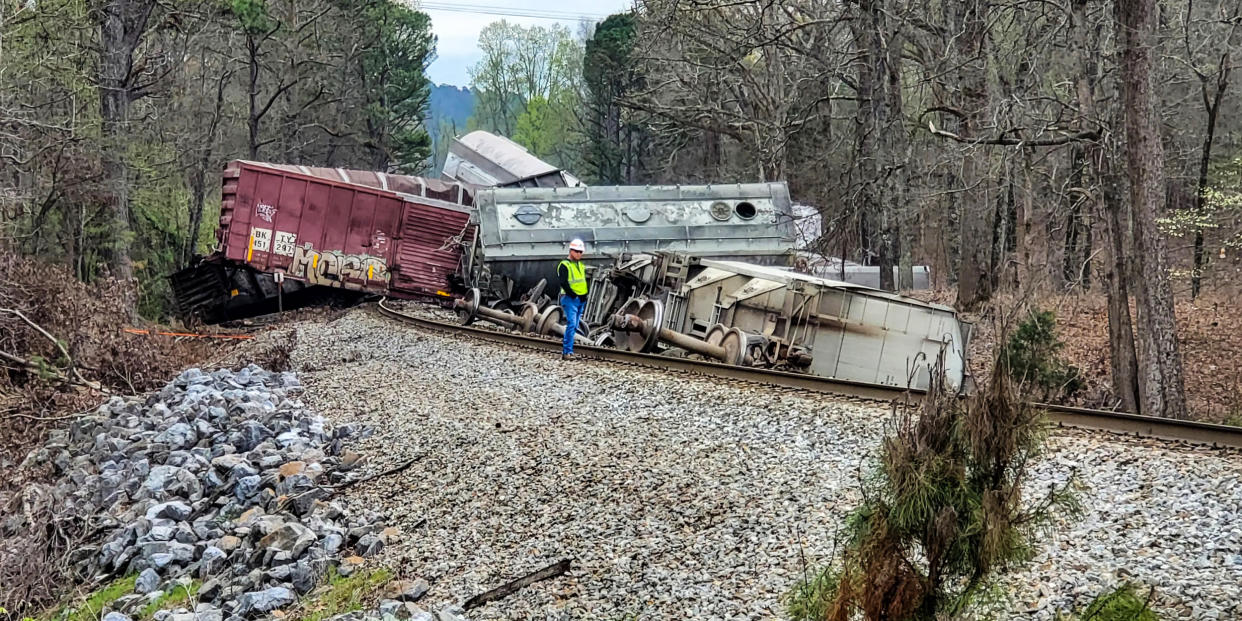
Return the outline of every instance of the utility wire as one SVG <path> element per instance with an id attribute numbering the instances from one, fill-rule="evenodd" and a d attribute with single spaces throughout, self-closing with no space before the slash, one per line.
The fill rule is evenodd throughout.
<path id="1" fill-rule="evenodd" d="M 418 9 L 430 11 L 440 11 L 494 15 L 503 16 L 575 21 L 583 19 L 604 19 L 608 15 L 562 11 L 553 11 L 542 9 L 531 9 L 462 3 L 432 1 L 419 2 L 415 5 Z"/>

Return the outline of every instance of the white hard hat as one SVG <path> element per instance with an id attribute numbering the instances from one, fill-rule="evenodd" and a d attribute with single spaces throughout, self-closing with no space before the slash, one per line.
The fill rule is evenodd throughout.
<path id="1" fill-rule="evenodd" d="M 585 247 L 584 242 L 580 239 L 575 238 L 570 242 L 569 247 L 570 250 L 585 251 Z"/>

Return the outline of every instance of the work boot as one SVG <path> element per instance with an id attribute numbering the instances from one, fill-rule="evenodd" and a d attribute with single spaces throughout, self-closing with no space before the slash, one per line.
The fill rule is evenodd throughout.
<path id="1" fill-rule="evenodd" d="M 579 357 L 575 354 L 572 353 L 568 354 L 562 354 L 561 358 L 563 361 L 568 360 L 575 360 Z"/>

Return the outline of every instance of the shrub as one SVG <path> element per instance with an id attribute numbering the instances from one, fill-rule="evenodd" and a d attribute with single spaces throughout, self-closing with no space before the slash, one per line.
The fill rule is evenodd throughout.
<path id="1" fill-rule="evenodd" d="M 1127 583 L 1098 596 L 1076 617 L 1078 621 L 1160 621 L 1159 615 L 1149 608 L 1149 600 L 1153 592 L 1149 591 L 1145 596 L 1140 597 L 1133 585 Z"/>
<path id="2" fill-rule="evenodd" d="M 1057 340 L 1055 314 L 1050 311 L 1033 311 L 1029 319 L 1020 324 L 1003 346 L 1001 353 L 1013 378 L 1021 384 L 1025 384 L 1042 392 L 1041 398 L 1045 400 L 1055 396 L 1072 396 L 1082 388 L 1083 383 L 1078 369 L 1064 362 L 1058 355 L 1063 343 Z"/>
<path id="3" fill-rule="evenodd" d="M 860 484 L 866 501 L 847 519 L 840 553 L 813 577 L 796 584 L 788 599 L 788 612 L 794 619 L 928 621 L 959 614 L 990 585 L 996 574 L 1030 557 L 1033 537 L 1046 526 L 1057 508 L 1073 512 L 1078 508 L 1068 486 L 1049 490 L 1043 497 L 1027 502 L 1021 493 L 1027 466 L 1042 448 L 1046 428 L 1040 411 L 1030 406 L 1020 393 L 1003 356 L 989 385 L 961 400 L 940 381 L 934 383 L 921 407 L 897 404 L 878 457 Z"/>

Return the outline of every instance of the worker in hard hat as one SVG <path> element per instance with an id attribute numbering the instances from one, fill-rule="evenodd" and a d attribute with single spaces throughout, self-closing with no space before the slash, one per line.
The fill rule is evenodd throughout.
<path id="1" fill-rule="evenodd" d="M 560 287 L 560 305 L 564 313 L 565 321 L 565 333 L 563 339 L 562 361 L 573 358 L 574 337 L 588 297 L 588 286 L 582 261 L 585 245 L 581 239 L 574 239 L 569 243 L 568 258 L 559 262 L 557 270 Z"/>

